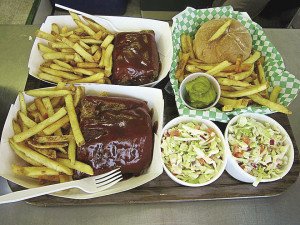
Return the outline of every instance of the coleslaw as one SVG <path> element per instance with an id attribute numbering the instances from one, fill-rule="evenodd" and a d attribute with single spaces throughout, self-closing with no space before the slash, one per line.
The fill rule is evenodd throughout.
<path id="1" fill-rule="evenodd" d="M 214 130 L 203 123 L 195 122 L 184 122 L 186 123 L 181 123 L 176 126 L 169 129 L 163 134 L 161 147 L 163 160 L 169 171 L 179 179 L 185 182 L 193 184 L 204 183 L 210 180 L 217 175 L 220 170 L 223 163 L 224 149 L 221 140 L 214 131 Z"/>
<path id="2" fill-rule="evenodd" d="M 270 179 L 278 177 L 284 172 L 285 167 L 288 163 L 289 156 L 288 155 L 290 147 L 286 141 L 286 137 L 280 132 L 278 128 L 267 122 L 261 122 L 252 118 L 241 116 L 236 123 L 228 128 L 228 139 L 231 152 L 233 156 L 243 170 L 256 178 L 256 181 L 252 185 L 257 186 L 262 179 Z"/>

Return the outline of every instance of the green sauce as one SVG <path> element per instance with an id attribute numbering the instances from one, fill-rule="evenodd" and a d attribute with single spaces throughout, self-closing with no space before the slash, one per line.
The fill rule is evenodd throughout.
<path id="1" fill-rule="evenodd" d="M 208 78 L 204 77 L 200 77 L 188 82 L 185 87 L 188 95 L 188 102 L 192 107 L 197 108 L 204 108 L 208 106 L 214 102 L 216 98 L 217 94 L 213 86 L 210 82 Z"/>

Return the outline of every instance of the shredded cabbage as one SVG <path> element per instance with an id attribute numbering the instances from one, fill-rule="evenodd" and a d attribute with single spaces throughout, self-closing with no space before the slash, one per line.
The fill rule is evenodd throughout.
<path id="1" fill-rule="evenodd" d="M 194 122 L 189 122 L 187 123 L 182 123 L 166 131 L 162 139 L 162 144 L 161 144 L 163 160 L 169 171 L 179 179 L 188 183 L 195 184 L 207 182 L 213 178 L 220 171 L 223 161 L 224 148 L 220 139 L 213 130 L 202 123 L 202 124 Z"/>
<path id="2" fill-rule="evenodd" d="M 285 141 L 285 136 L 281 134 L 278 128 L 273 126 L 266 122 L 261 122 L 252 118 L 241 116 L 236 123 L 229 127 L 228 140 L 232 154 L 235 158 L 242 169 L 251 175 L 256 177 L 256 181 L 252 185 L 257 186 L 262 179 L 269 179 L 279 177 L 284 171 L 285 166 L 287 165 L 289 156 L 288 151 L 290 147 Z"/>

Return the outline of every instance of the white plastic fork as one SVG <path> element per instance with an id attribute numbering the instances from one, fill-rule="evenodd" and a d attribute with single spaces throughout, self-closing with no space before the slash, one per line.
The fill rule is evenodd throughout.
<path id="1" fill-rule="evenodd" d="M 44 195 L 72 188 L 77 188 L 82 190 L 88 193 L 93 193 L 105 190 L 119 182 L 122 178 L 121 172 L 118 168 L 107 173 L 100 175 L 86 178 L 79 180 L 45 186 L 41 187 L 33 188 L 28 189 L 7 194 L 0 197 L 0 204 L 11 203 L 27 199 Z"/>
<path id="2" fill-rule="evenodd" d="M 55 8 L 56 7 L 72 12 L 83 16 L 93 20 L 98 23 L 105 27 L 109 30 L 113 32 L 119 33 L 117 32 L 121 32 L 123 31 L 115 27 L 113 23 L 107 19 L 106 19 L 102 17 L 91 15 L 87 13 L 82 12 L 68 7 L 59 4 L 55 4 Z"/>

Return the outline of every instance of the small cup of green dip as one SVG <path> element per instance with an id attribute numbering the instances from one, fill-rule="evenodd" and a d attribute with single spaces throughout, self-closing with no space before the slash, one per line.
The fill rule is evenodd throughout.
<path id="1" fill-rule="evenodd" d="M 215 106 L 219 100 L 221 93 L 220 85 L 216 79 L 212 76 L 208 74 L 198 72 L 200 73 L 194 73 L 187 76 L 182 82 L 180 86 L 180 96 L 184 103 L 188 108 L 202 110 L 206 110 Z"/>

